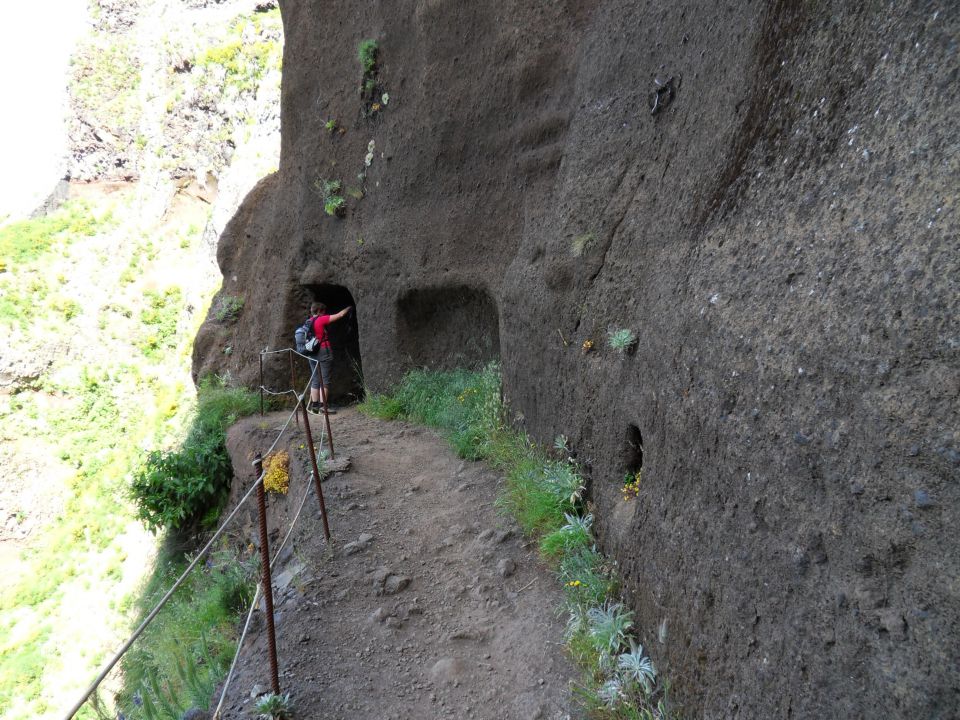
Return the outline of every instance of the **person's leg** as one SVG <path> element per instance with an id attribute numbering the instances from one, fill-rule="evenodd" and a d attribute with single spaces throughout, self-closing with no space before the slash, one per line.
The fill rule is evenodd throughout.
<path id="1" fill-rule="evenodd" d="M 321 350 L 321 354 L 318 359 L 319 361 L 319 370 L 318 374 L 322 380 L 321 391 L 321 401 L 328 409 L 329 413 L 331 410 L 328 400 L 330 391 L 329 386 L 331 376 L 332 362 L 332 352 L 328 349 Z"/>
<path id="2" fill-rule="evenodd" d="M 321 383 L 320 381 L 321 375 L 318 361 L 312 359 L 309 361 L 312 372 L 310 394 L 310 403 L 307 410 L 313 411 L 317 411 L 321 395 L 320 387 Z"/>

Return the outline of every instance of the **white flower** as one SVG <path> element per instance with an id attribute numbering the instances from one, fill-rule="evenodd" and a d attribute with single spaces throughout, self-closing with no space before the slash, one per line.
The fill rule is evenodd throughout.
<path id="1" fill-rule="evenodd" d="M 368 144 L 367 148 L 369 153 L 373 153 L 373 152 L 375 148 L 375 140 L 371 139 Z"/>
<path id="2" fill-rule="evenodd" d="M 372 152 L 368 152 L 365 157 L 364 161 L 366 166 L 370 166 L 373 160 L 374 156 Z"/>
<path id="3" fill-rule="evenodd" d="M 383 93 L 381 100 L 382 105 L 386 106 L 388 104 L 389 100 L 389 94 L 385 93 Z"/>

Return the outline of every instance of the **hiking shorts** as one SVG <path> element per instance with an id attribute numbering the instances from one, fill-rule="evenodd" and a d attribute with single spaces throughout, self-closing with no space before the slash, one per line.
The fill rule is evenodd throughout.
<path id="1" fill-rule="evenodd" d="M 312 376 L 311 387 L 317 389 L 321 389 L 321 377 L 325 387 L 329 388 L 330 384 L 330 375 L 333 359 L 331 348 L 321 348 L 315 357 L 309 360 Z M 319 370 L 316 369 L 319 364 Z"/>

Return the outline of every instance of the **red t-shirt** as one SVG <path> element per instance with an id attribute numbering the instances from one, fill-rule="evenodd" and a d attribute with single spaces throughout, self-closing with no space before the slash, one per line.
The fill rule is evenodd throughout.
<path id="1" fill-rule="evenodd" d="M 331 316 L 329 315 L 319 315 L 314 320 L 314 330 L 315 336 L 321 339 L 320 346 L 322 348 L 329 348 L 331 347 L 326 330 L 326 326 L 329 324 Z"/>

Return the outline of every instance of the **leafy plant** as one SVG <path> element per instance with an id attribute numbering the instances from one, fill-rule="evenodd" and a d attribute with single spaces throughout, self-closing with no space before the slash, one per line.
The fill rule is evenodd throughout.
<path id="1" fill-rule="evenodd" d="M 339 216 L 344 211 L 345 205 L 345 199 L 341 196 L 337 195 L 335 196 L 331 196 L 325 199 L 324 204 L 324 210 L 327 215 L 332 216 Z"/>
<path id="2" fill-rule="evenodd" d="M 559 564 L 558 575 L 563 583 L 567 606 L 571 608 L 583 608 L 600 605 L 617 591 L 617 582 L 606 567 L 603 557 L 592 546 L 572 549 L 563 556 Z"/>
<path id="3" fill-rule="evenodd" d="M 378 49 L 379 51 L 378 42 L 374 39 L 364 39 L 358 45 L 358 58 L 362 67 L 364 75 L 369 75 L 375 70 L 377 61 Z"/>
<path id="4" fill-rule="evenodd" d="M 342 182 L 337 179 L 328 179 L 318 178 L 314 183 L 314 188 L 321 197 L 324 204 L 324 210 L 327 215 L 332 216 L 337 216 L 341 215 L 345 208 L 345 200 L 341 194 L 342 188 Z"/>
<path id="5" fill-rule="evenodd" d="M 325 129 L 332 135 L 337 129 L 337 121 L 334 119 L 328 119 L 325 124 Z"/>
<path id="6" fill-rule="evenodd" d="M 279 694 L 269 693 L 259 698 L 256 703 L 255 707 L 260 717 L 264 720 L 281 720 L 292 717 L 293 705 L 289 694 Z"/>
<path id="7" fill-rule="evenodd" d="M 593 520 L 592 514 L 581 517 L 569 513 L 564 515 L 568 524 L 548 534 L 541 540 L 540 547 L 542 553 L 548 558 L 558 558 L 576 549 L 588 547 L 592 544 L 591 528 Z"/>
<path id="8" fill-rule="evenodd" d="M 637 342 L 637 338 L 630 329 L 609 330 L 608 334 L 608 346 L 622 354 L 631 350 Z"/>
<path id="9" fill-rule="evenodd" d="M 258 397 L 246 389 L 232 388 L 208 380 L 201 383 L 197 410 L 188 435 L 178 450 L 150 452 L 143 465 L 134 475 L 130 491 L 137 508 L 137 516 L 154 531 L 164 528 L 179 530 L 193 527 L 212 510 L 216 510 L 228 489 L 232 471 L 225 445 L 225 430 L 241 416 L 255 412 L 259 408 Z"/>
<path id="10" fill-rule="evenodd" d="M 589 626 L 589 633 L 600 656 L 601 666 L 605 667 L 611 665 L 620 648 L 627 643 L 628 632 L 633 625 L 631 612 L 625 611 L 620 603 L 611 603 L 607 602 L 603 606 L 590 608 L 587 613 L 587 618 Z"/>
<path id="11" fill-rule="evenodd" d="M 622 684 L 619 678 L 613 677 L 604 682 L 597 691 L 597 696 L 608 708 L 612 708 L 622 701 L 624 694 Z"/>
<path id="12" fill-rule="evenodd" d="M 617 666 L 622 677 L 629 683 L 634 683 L 640 687 L 647 696 L 652 692 L 656 677 L 656 671 L 650 658 L 644 655 L 642 647 L 630 637 L 630 651 L 621 654 L 617 660 Z"/>

